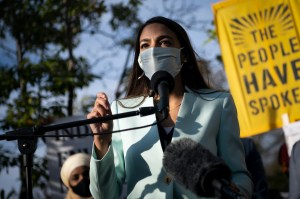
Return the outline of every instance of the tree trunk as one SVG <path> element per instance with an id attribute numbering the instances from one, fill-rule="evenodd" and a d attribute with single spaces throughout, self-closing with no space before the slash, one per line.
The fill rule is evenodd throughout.
<path id="1" fill-rule="evenodd" d="M 73 54 L 73 47 L 72 43 L 73 39 L 72 28 L 72 20 L 70 19 L 69 12 L 69 0 L 66 0 L 65 2 L 66 8 L 65 19 L 66 29 L 67 47 L 69 56 L 68 65 L 68 71 L 69 71 L 72 78 L 74 78 L 73 75 L 74 74 L 73 72 L 75 69 L 75 62 Z M 68 104 L 67 108 L 68 112 L 68 116 L 72 116 L 73 114 L 73 109 L 74 91 L 74 87 L 73 85 L 69 85 L 68 90 Z"/>

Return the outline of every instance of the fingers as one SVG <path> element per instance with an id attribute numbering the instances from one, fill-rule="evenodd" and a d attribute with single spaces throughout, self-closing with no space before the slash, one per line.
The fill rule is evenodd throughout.
<path id="1" fill-rule="evenodd" d="M 97 96 L 95 101 L 94 106 L 92 110 L 87 116 L 88 119 L 94 117 L 104 116 L 107 115 L 111 114 L 111 111 L 109 102 L 107 97 L 105 93 L 101 92 L 96 94 L 98 95 Z"/>
<path id="2" fill-rule="evenodd" d="M 108 114 L 111 114 L 110 105 L 107 97 L 105 93 L 101 92 L 99 93 L 97 93 L 97 97 L 95 102 L 94 109 L 95 109 L 99 112 L 101 116 Z"/>
<path id="3" fill-rule="evenodd" d="M 93 109 L 92 110 L 87 116 L 88 119 L 109 115 L 113 114 L 111 112 L 110 106 L 107 95 L 105 93 L 101 92 L 100 91 L 97 95 L 94 105 Z M 110 129 L 111 125 L 111 122 L 102 122 L 100 123 L 92 124 L 90 125 L 95 133 L 96 131 L 96 129 L 98 129 L 97 131 L 101 131 Z"/>
<path id="4" fill-rule="evenodd" d="M 102 157 L 107 151 L 111 141 L 112 135 L 110 134 L 103 134 L 103 133 L 112 131 L 113 125 L 112 121 L 107 121 L 109 122 L 102 122 L 90 124 L 91 129 L 93 133 L 99 135 L 94 135 L 94 142 L 96 149 L 97 156 Z M 107 95 L 105 93 L 101 92 L 96 94 L 98 95 L 97 96 L 92 110 L 87 116 L 88 119 L 92 118 L 101 117 L 107 115 L 111 115 L 111 111 L 110 106 Z"/>

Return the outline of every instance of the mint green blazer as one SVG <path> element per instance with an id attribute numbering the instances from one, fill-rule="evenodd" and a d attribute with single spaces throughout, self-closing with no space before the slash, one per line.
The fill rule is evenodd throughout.
<path id="1" fill-rule="evenodd" d="M 159 138 L 158 127 L 155 125 L 149 127 L 113 134 L 112 143 L 106 155 L 99 161 L 95 155 L 94 146 L 90 165 L 90 189 L 92 194 L 95 199 L 111 199 L 120 198 L 120 195 L 130 198 L 169 199 L 178 198 L 182 199 L 187 198 L 200 198 L 170 178 L 164 170 L 162 162 L 163 157 L 163 153 Z M 214 154 L 223 159 L 232 171 L 232 182 L 237 185 L 247 198 L 251 197 L 252 189 L 253 185 L 249 173 L 246 168 L 243 146 L 240 141 L 239 132 L 239 128 L 236 110 L 233 100 L 230 94 L 226 92 L 220 92 L 206 89 L 200 90 L 201 94 L 195 93 L 190 91 L 185 93 L 183 99 L 178 115 L 173 134 L 172 142 L 185 137 L 193 139 L 208 149 Z M 137 116 L 116 120 L 114 122 L 114 130 L 124 129 L 142 126 L 152 124 L 157 121 L 155 115 L 141 117 Z M 139 107 L 133 108 L 124 108 L 116 101 L 112 103 L 111 107 L 113 114 L 127 112 L 138 109 L 140 107 L 153 106 L 153 98 L 148 97 Z M 140 103 L 144 98 L 140 98 L 126 99 L 120 100 L 125 107 L 133 107 Z"/>

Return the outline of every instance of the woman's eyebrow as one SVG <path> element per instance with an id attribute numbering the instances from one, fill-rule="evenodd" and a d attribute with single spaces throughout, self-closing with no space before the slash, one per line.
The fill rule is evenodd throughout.
<path id="1" fill-rule="evenodd" d="M 158 37 L 157 36 L 156 40 L 161 40 L 167 38 L 171 40 L 174 40 L 174 38 L 169 35 L 162 35 Z M 145 38 L 141 40 L 140 39 L 140 43 L 145 42 L 149 42 L 150 40 L 150 38 Z"/>
<path id="2" fill-rule="evenodd" d="M 149 42 L 151 40 L 147 38 L 140 40 L 140 43 L 145 42 Z"/>
<path id="3" fill-rule="evenodd" d="M 156 39 L 161 40 L 167 38 L 167 39 L 174 40 L 174 38 L 169 35 L 162 35 L 160 36 Z"/>

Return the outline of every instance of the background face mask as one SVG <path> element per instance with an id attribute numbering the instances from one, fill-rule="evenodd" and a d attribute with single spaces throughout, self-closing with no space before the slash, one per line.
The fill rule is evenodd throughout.
<path id="1" fill-rule="evenodd" d="M 79 182 L 76 186 L 71 186 L 71 188 L 73 191 L 73 192 L 82 197 L 90 197 L 91 195 L 89 188 L 90 180 L 85 178 Z"/>
<path id="2" fill-rule="evenodd" d="M 166 71 L 172 75 L 174 77 L 179 73 L 182 67 L 180 57 L 180 53 L 181 49 L 169 47 L 165 48 L 159 47 L 153 47 L 155 48 L 150 48 L 140 53 L 138 60 L 140 66 L 144 72 L 147 77 L 151 80 L 151 78 L 155 72 L 160 71 Z"/>

